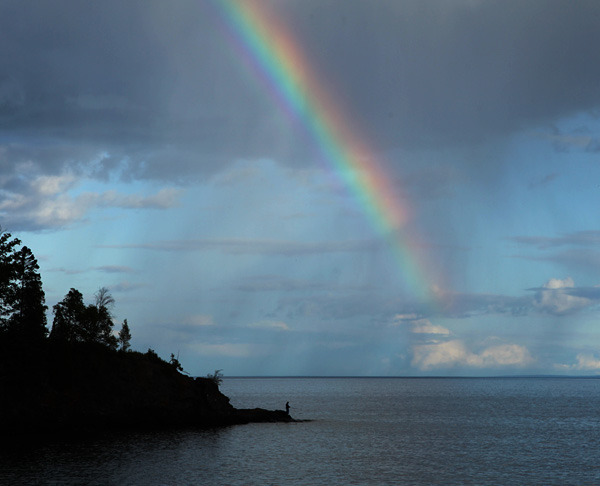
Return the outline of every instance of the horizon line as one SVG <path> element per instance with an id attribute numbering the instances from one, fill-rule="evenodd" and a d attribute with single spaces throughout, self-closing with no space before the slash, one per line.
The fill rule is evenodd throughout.
<path id="1" fill-rule="evenodd" d="M 304 379 L 308 378 L 315 379 L 526 379 L 537 378 L 596 379 L 600 378 L 600 374 L 588 375 L 573 375 L 551 374 L 516 374 L 512 375 L 222 375 L 223 379 Z"/>

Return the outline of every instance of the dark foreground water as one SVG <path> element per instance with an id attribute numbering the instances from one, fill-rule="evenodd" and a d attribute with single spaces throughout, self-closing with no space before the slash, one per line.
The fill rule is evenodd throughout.
<path id="1" fill-rule="evenodd" d="M 544 378 L 440 379 L 335 378 L 225 379 L 221 388 L 237 407 L 282 408 L 289 399 L 294 417 L 313 421 L 287 424 L 253 424 L 206 431 L 174 431 L 154 433 L 111 433 L 85 439 L 55 440 L 0 450 L 0 484 L 101 485 L 297 485 L 462 484 L 537 484 L 541 485 L 600 484 L 600 379 Z"/>

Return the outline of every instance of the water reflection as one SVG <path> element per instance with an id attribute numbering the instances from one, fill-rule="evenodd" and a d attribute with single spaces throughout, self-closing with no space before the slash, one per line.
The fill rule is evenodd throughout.
<path id="1" fill-rule="evenodd" d="M 201 479 L 209 483 L 217 478 L 222 447 L 227 445 L 231 428 L 222 429 L 159 431 L 149 433 L 137 432 L 110 432 L 90 437 L 66 437 L 47 439 L 40 443 L 35 437 L 22 437 L 10 446 L 6 441 L 1 451 L 0 462 L 0 484 L 47 484 L 51 485 L 70 484 L 106 485 L 171 484 L 194 483 Z"/>

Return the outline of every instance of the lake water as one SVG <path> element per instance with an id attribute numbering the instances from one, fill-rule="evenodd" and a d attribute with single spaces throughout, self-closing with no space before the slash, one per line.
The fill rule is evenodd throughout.
<path id="1" fill-rule="evenodd" d="M 289 400 L 293 417 L 311 421 L 286 424 L 253 424 L 200 431 L 194 430 L 145 433 L 108 433 L 85 439 L 51 440 L 41 444 L 25 444 L 0 451 L 0 485 L 38 484 L 43 485 L 306 485 L 465 484 L 527 484 L 552 485 L 600 484 L 600 379 L 554 378 L 477 378 L 473 379 L 399 378 L 225 378 L 221 388 L 235 407 L 282 409 Z"/>

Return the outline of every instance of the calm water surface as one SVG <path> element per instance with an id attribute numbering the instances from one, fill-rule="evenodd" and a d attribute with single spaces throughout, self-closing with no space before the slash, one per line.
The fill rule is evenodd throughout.
<path id="1" fill-rule="evenodd" d="M 51 440 L 41 444 L 26 444 L 0 452 L 0 484 L 97 485 L 144 485 L 387 484 L 600 484 L 600 379 L 539 378 L 475 379 L 330 378 L 242 379 L 226 378 L 221 388 L 235 406 L 282 409 L 289 400 L 293 417 L 312 421 L 288 424 L 254 424 L 201 431 L 192 430 L 151 433 L 106 434 L 87 439 Z"/>

